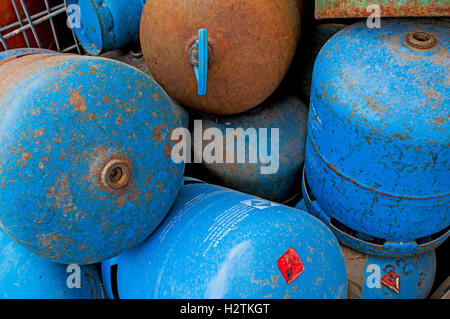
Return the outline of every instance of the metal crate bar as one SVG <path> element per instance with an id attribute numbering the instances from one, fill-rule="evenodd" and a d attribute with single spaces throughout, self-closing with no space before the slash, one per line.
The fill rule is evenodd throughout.
<path id="1" fill-rule="evenodd" d="M 71 28 L 71 32 L 74 44 L 66 48 L 62 48 L 61 42 L 59 41 L 57 28 L 54 21 L 54 18 L 59 15 L 64 14 L 67 16 L 66 9 L 66 2 L 51 7 L 48 2 L 48 0 L 41 0 L 45 6 L 45 10 L 33 15 L 30 15 L 29 11 L 24 2 L 24 0 L 19 0 L 20 4 L 25 15 L 25 19 L 21 17 L 19 7 L 15 0 L 11 0 L 15 13 L 17 17 L 17 21 L 6 26 L 0 27 L 0 42 L 5 50 L 9 49 L 6 43 L 7 39 L 23 34 L 27 46 L 31 47 L 27 32 L 27 30 L 31 30 L 34 38 L 38 47 L 42 47 L 38 34 L 35 27 L 36 26 L 46 21 L 49 21 L 51 31 L 57 51 L 62 52 L 69 52 L 76 49 L 79 54 L 83 54 L 75 34 Z"/>

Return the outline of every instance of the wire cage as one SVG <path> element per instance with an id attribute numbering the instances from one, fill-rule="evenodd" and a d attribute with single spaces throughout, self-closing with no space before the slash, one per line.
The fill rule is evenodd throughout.
<path id="1" fill-rule="evenodd" d="M 67 23 L 68 15 L 66 11 L 66 0 L 0 0 L 0 51 L 17 48 L 36 48 L 51 49 L 60 52 L 68 52 L 82 54 L 84 53 L 77 39 L 73 30 L 69 28 Z"/>

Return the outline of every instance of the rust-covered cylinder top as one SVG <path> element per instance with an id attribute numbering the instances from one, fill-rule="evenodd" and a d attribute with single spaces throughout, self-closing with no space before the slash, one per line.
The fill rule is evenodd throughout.
<path id="1" fill-rule="evenodd" d="M 300 31 L 300 18 L 297 0 L 193 0 L 179 1 L 149 0 L 144 8 L 141 24 L 141 46 L 150 71 L 158 83 L 174 98 L 183 105 L 208 113 L 222 115 L 236 114 L 249 110 L 264 101 L 277 88 L 287 71 L 294 55 Z M 198 95 L 196 78 L 193 65 L 188 57 L 190 49 L 198 38 L 199 29 L 206 29 L 208 33 L 209 62 L 208 64 L 207 95 Z"/>

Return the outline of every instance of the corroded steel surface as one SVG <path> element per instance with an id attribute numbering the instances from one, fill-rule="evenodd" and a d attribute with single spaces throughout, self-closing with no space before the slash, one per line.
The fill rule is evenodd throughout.
<path id="1" fill-rule="evenodd" d="M 391 242 L 381 238 L 374 237 L 352 229 L 327 215 L 328 208 L 322 209 L 311 190 L 307 181 L 304 170 L 303 174 L 302 191 L 304 200 L 297 205 L 297 208 L 306 211 L 322 220 L 331 229 L 342 244 L 352 248 L 368 255 L 373 255 L 386 257 L 413 256 L 422 254 L 438 249 L 447 240 L 450 235 L 450 229 L 448 226 L 445 230 L 431 236 L 407 242 Z"/>
<path id="2" fill-rule="evenodd" d="M 368 6 L 371 5 L 376 4 L 380 6 L 382 17 L 419 17 L 442 16 L 450 16 L 450 5 L 448 0 L 410 0 L 406 1 L 384 0 L 380 0 L 375 2 L 371 0 L 316 0 L 315 16 L 317 19 L 334 18 L 344 18 L 367 17 L 373 12 L 367 11 Z"/>
<path id="3" fill-rule="evenodd" d="M 386 257 L 362 254 L 352 249 L 342 246 L 342 250 L 346 263 L 348 283 L 349 299 L 423 299 L 427 298 L 431 291 L 434 281 L 436 270 L 436 257 L 434 251 L 415 256 L 405 257 Z M 370 286 L 374 274 L 373 265 L 379 267 L 381 279 L 388 274 L 392 270 L 395 275 L 398 285 L 388 283 L 384 284 L 382 280 L 379 286 Z"/>
<path id="4" fill-rule="evenodd" d="M 368 29 L 364 21 L 341 31 L 326 43 L 317 57 L 313 75 L 305 162 L 306 178 L 319 205 L 325 213 L 353 230 L 391 242 L 410 242 L 448 230 L 450 223 L 448 208 L 450 203 L 449 138 L 449 99 L 448 74 L 450 59 L 448 51 L 450 24 L 440 19 L 384 19 L 382 29 Z M 405 36 L 419 30 L 430 32 L 436 39 L 436 45 L 426 50 L 413 48 L 405 42 Z"/>
<path id="5" fill-rule="evenodd" d="M 189 0 L 182 3 L 163 0 L 155 0 L 147 3 L 144 9 L 141 24 L 141 44 L 147 64 L 156 81 L 176 100 L 183 105 L 208 113 L 223 115 L 237 114 L 253 108 L 262 102 L 277 88 L 287 71 L 295 52 L 300 30 L 300 18 L 296 0 L 275 0 L 271 1 L 255 0 L 212 1 L 202 0 Z M 198 31 L 201 27 L 208 30 L 210 58 L 208 75 L 207 92 L 206 96 L 197 96 L 197 83 L 193 67 L 188 58 L 188 51 L 198 37 Z"/>
<path id="6" fill-rule="evenodd" d="M 398 255 L 394 256 L 376 254 L 366 254 L 341 244 L 341 249 L 345 260 L 347 273 L 348 285 L 348 299 L 424 299 L 430 294 L 434 281 L 436 273 L 436 255 L 434 250 L 422 254 L 407 256 Z M 300 201 L 295 208 L 310 213 L 315 217 L 317 213 L 313 207 L 314 204 L 306 202 L 310 199 L 305 195 L 305 199 Z M 383 284 L 381 279 L 389 274 L 391 270 L 398 279 L 395 285 Z M 379 275 L 380 285 L 377 284 L 375 275 Z M 313 209 L 308 209 L 308 206 Z"/>
<path id="7" fill-rule="evenodd" d="M 268 137 L 267 151 L 269 155 L 273 147 L 279 147 L 278 169 L 271 174 L 261 174 L 261 167 L 266 167 L 270 164 L 260 162 L 262 158 L 258 158 L 258 163 L 249 163 L 249 152 L 258 150 L 258 145 L 264 136 L 259 135 L 256 140 L 247 139 L 245 143 L 246 163 L 226 163 L 226 158 L 237 153 L 238 140 L 246 137 L 237 134 L 234 136 L 235 146 L 231 151 L 227 149 L 226 141 L 224 137 L 224 158 L 222 163 L 202 163 L 202 169 L 199 176 L 207 176 L 212 183 L 232 188 L 247 193 L 278 202 L 284 202 L 300 192 L 299 178 L 304 160 L 306 132 L 307 107 L 297 98 L 287 95 L 277 95 L 270 98 L 266 102 L 254 109 L 239 115 L 219 117 L 214 117 L 207 114 L 200 114 L 196 117 L 202 120 L 202 127 L 204 131 L 210 128 L 219 128 L 225 137 L 227 129 L 235 129 L 242 128 L 245 133 L 247 129 L 256 129 L 258 133 L 260 128 L 266 128 L 270 134 L 271 129 L 279 129 L 279 146 Z M 206 140 L 204 147 L 209 143 Z M 194 149 L 194 154 L 198 151 Z"/>
<path id="8" fill-rule="evenodd" d="M 173 143 L 170 139 L 171 130 L 181 126 L 181 119 L 174 115 L 176 107 L 160 87 L 145 74 L 125 64 L 107 59 L 58 54 L 32 54 L 11 59 L 0 65 L 0 161 L 2 174 L 0 188 L 0 224 L 12 238 L 33 253 L 56 262 L 85 264 L 97 262 L 113 256 L 139 243 L 149 235 L 166 215 L 180 188 L 184 166 L 173 162 L 170 155 Z"/>
<path id="9" fill-rule="evenodd" d="M 102 263 L 102 278 L 109 297 L 117 296 L 121 298 L 217 298 L 221 299 L 238 298 L 279 298 L 345 298 L 347 294 L 347 281 L 344 260 L 337 240 L 324 224 L 309 214 L 252 196 L 217 186 L 186 180 L 187 184 L 182 189 L 167 219 L 143 244 L 116 257 Z"/>

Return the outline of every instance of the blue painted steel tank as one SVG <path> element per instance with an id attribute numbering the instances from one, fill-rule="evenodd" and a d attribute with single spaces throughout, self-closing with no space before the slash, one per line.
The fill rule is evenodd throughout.
<path id="1" fill-rule="evenodd" d="M 102 275 L 105 288 L 109 297 L 132 298 L 279 298 L 345 298 L 347 294 L 347 283 L 344 260 L 337 241 L 331 232 L 318 219 L 294 209 L 222 187 L 202 183 L 196 180 L 186 179 L 185 184 L 167 219 L 144 243 L 112 259 L 102 263 Z"/>
<path id="2" fill-rule="evenodd" d="M 427 298 L 431 291 L 436 273 L 436 255 L 434 251 L 412 256 L 394 256 L 390 255 L 386 256 L 381 252 L 363 253 L 354 249 L 341 245 L 341 248 L 346 264 L 348 283 L 348 299 L 422 299 Z M 308 212 L 308 210 L 305 200 L 301 200 L 296 207 L 297 209 Z M 358 236 L 353 232 L 349 231 L 349 236 Z M 352 245 L 357 248 L 359 245 Z"/>
<path id="3" fill-rule="evenodd" d="M 90 264 L 110 258 L 142 242 L 165 217 L 174 201 L 181 186 L 184 164 L 174 164 L 171 158 L 171 132 L 182 125 L 175 106 L 167 95 L 151 78 L 134 68 L 108 59 L 59 54 L 32 54 L 7 58 L 0 61 L 0 158 L 2 174 L 0 193 L 0 225 L 16 241 L 34 254 L 53 261 L 66 264 Z"/>
<path id="4" fill-rule="evenodd" d="M 70 276 L 77 274 L 65 265 L 58 264 L 50 262 L 34 255 L 29 252 L 9 238 L 1 229 L 0 232 L 0 263 L 1 267 L 0 276 L 0 299 L 102 299 L 106 297 L 102 287 L 101 281 L 98 270 L 94 265 L 80 266 L 80 288 L 69 288 L 66 282 L 72 283 Z"/>
<path id="5" fill-rule="evenodd" d="M 354 230 L 387 242 L 401 243 L 414 249 L 428 236 L 435 238 L 449 235 L 450 216 L 447 209 L 450 205 L 449 137 L 448 132 L 450 128 L 448 124 L 449 100 L 448 71 L 450 67 L 449 52 L 449 21 L 429 19 L 383 19 L 383 26 L 379 29 L 368 29 L 365 22 L 358 23 L 339 32 L 326 43 L 317 57 L 313 74 L 305 160 L 306 178 L 318 206 L 327 215 Z"/>
<path id="6" fill-rule="evenodd" d="M 202 112 L 196 117 L 202 121 L 203 132 L 210 129 L 219 129 L 225 138 L 227 129 L 243 129 L 245 133 L 255 129 L 257 139 L 246 138 L 244 134 L 235 134 L 233 154 L 238 154 L 238 139 L 245 139 L 245 163 L 238 163 L 236 156 L 233 163 L 227 163 L 226 158 L 229 152 L 224 137 L 224 157 L 221 163 L 207 163 L 203 158 L 202 168 L 199 172 L 203 178 L 207 175 L 207 181 L 277 202 L 285 202 L 301 193 L 299 179 L 304 162 L 307 118 L 308 108 L 298 99 L 292 96 L 281 94 L 273 97 L 255 109 L 239 115 L 215 117 Z M 268 163 L 269 159 L 257 154 L 256 163 L 249 163 L 249 152 L 260 150 L 261 141 L 266 135 L 261 133 L 260 129 L 268 129 L 267 149 L 269 156 L 273 147 L 279 153 L 278 166 L 274 163 Z M 279 140 L 271 141 L 271 129 L 279 129 Z M 271 166 L 275 168 L 268 173 L 263 173 L 262 168 Z M 201 158 L 201 151 L 194 148 L 194 156 Z M 210 142 L 206 141 L 204 146 Z"/>
<path id="7" fill-rule="evenodd" d="M 121 0 L 67 0 L 67 7 L 70 21 L 79 40 L 84 49 L 91 55 L 98 55 L 103 52 L 110 51 L 139 40 L 139 33 L 141 16 L 146 0 L 131 0 L 127 1 Z"/>

